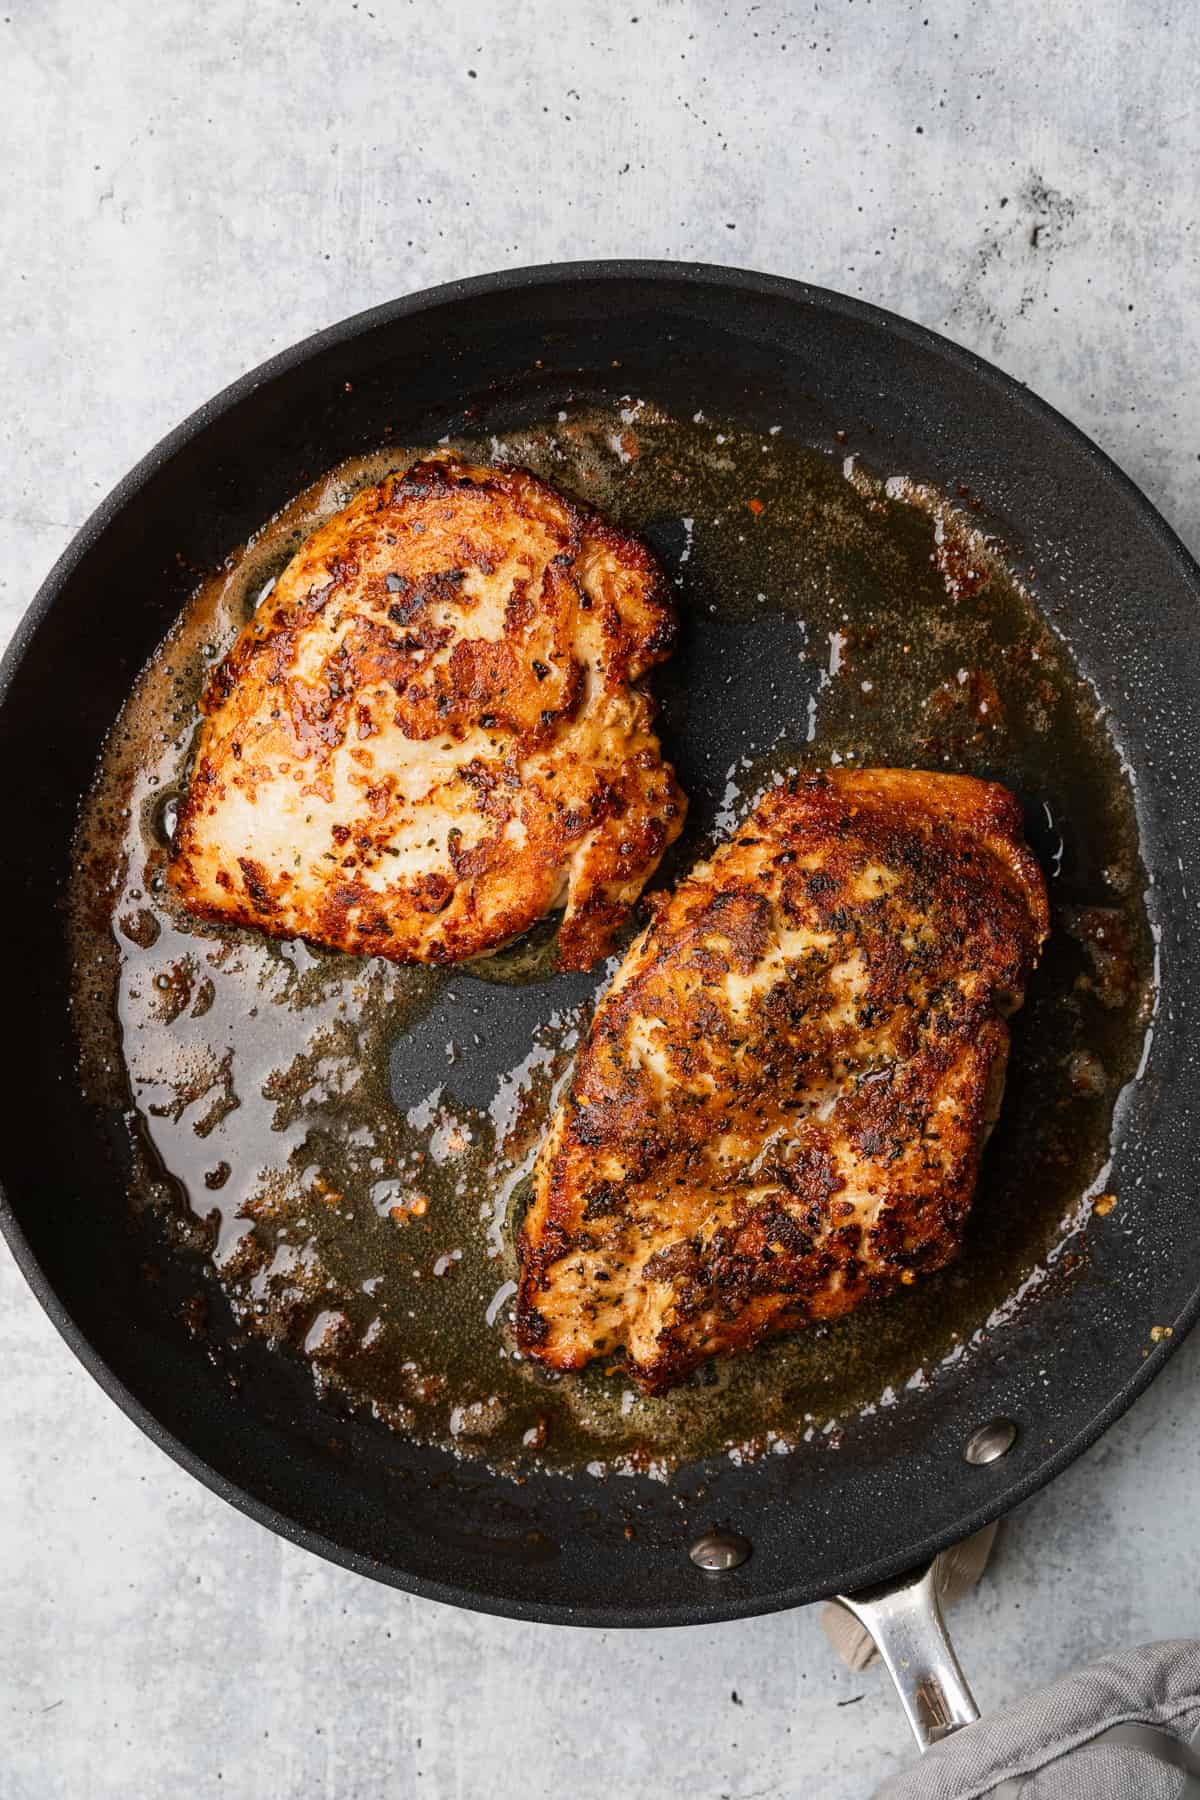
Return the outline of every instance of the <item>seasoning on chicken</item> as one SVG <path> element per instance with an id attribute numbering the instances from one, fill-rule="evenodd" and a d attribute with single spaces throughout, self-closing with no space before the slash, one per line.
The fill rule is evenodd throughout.
<path id="1" fill-rule="evenodd" d="M 566 906 L 557 944 L 561 967 L 586 968 L 601 956 L 683 821 L 686 804 L 653 730 L 654 706 L 638 682 L 671 648 L 676 623 L 665 578 L 649 549 L 523 470 L 471 466 L 447 456 L 427 459 L 363 492 L 309 538 L 260 605 L 207 687 L 199 748 L 176 836 L 170 877 L 185 906 L 197 915 L 400 961 L 454 962 L 481 955 L 517 937 L 550 910 Z"/>
<path id="2" fill-rule="evenodd" d="M 517 1336 L 525 1354 L 559 1370 L 620 1351 L 647 1391 L 668 1389 L 706 1358 L 877 1300 L 957 1255 L 985 1141 L 1000 1103 L 1009 1039 L 1004 1016 L 1017 1008 L 1049 927 L 1045 882 L 1021 835 L 1020 807 L 1004 788 L 968 778 L 911 771 L 835 769 L 772 788 L 736 836 L 662 901 L 603 998 L 540 1157 L 522 1237 Z"/>

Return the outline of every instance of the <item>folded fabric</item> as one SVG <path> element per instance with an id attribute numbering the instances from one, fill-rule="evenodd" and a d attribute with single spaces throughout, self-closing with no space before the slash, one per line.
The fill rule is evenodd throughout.
<path id="1" fill-rule="evenodd" d="M 1200 1745 L 1192 1745 L 1200 1728 L 1200 1640 L 1170 1640 L 1110 1655 L 1009 1707 L 960 1730 L 931 1749 L 916 1767 L 879 1788 L 876 1800 L 1111 1800 L 1200 1800 Z"/>

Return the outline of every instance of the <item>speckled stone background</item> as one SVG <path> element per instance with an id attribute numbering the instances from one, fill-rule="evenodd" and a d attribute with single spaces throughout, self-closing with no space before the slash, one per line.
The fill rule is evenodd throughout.
<path id="1" fill-rule="evenodd" d="M 404 290 L 497 267 L 577 257 L 635 255 L 729 262 L 804 277 L 893 307 L 991 356 L 1093 433 L 1200 549 L 1200 275 L 1196 205 L 1200 9 L 1182 0 L 845 1 L 724 7 L 713 0 L 526 0 L 519 6 L 392 0 L 12 0 L 0 26 L 4 195 L 0 211 L 1 626 L 9 631 L 51 563 L 101 496 L 163 432 L 244 369 L 310 331 Z M 274 1539 L 180 1473 L 93 1387 L 0 1254 L 0 1793 L 7 1799 L 371 1800 L 375 1796 L 685 1796 L 691 1800 L 860 1797 L 910 1758 L 905 1726 L 882 1677 L 839 1669 L 808 1612 L 685 1633 L 584 1633 L 477 1618 L 370 1586 Z M 1199 1635 L 1200 1337 L 1098 1448 L 1007 1524 L 987 1582 L 955 1619 L 962 1656 L 986 1709 L 1108 1648 L 1165 1635 Z"/>

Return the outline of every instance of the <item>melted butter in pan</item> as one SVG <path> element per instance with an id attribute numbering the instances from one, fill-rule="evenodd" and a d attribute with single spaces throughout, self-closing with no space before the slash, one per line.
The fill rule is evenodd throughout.
<path id="1" fill-rule="evenodd" d="M 987 1152 L 964 1258 L 887 1304 L 700 1371 L 692 1386 L 653 1401 L 636 1395 L 617 1364 L 558 1380 L 525 1366 L 511 1347 L 512 1237 L 537 1147 L 606 974 L 555 976 L 551 928 L 482 963 L 451 972 L 396 968 L 190 921 L 166 894 L 162 876 L 175 798 L 187 773 L 203 679 L 303 538 L 363 485 L 409 459 L 394 450 L 341 467 L 296 501 L 203 586 L 139 682 L 114 730 L 82 819 L 72 922 L 83 1079 L 98 1105 L 123 1112 L 131 1138 L 133 1204 L 158 1211 L 181 1249 L 213 1270 L 242 1326 L 309 1360 L 315 1379 L 401 1430 L 507 1466 L 667 1468 L 719 1450 L 748 1455 L 838 1428 L 935 1372 L 1081 1239 L 1077 1228 L 1103 1176 L 1116 1097 L 1135 1074 L 1151 1008 L 1151 952 L 1132 794 L 1094 693 L 969 510 L 900 479 L 787 442 L 782 433 L 670 419 L 631 399 L 505 437 L 454 443 L 479 460 L 515 459 L 647 535 L 675 575 L 683 627 L 678 655 L 658 676 L 664 745 L 693 801 L 688 828 L 659 877 L 669 882 L 742 819 L 765 784 L 797 768 L 838 761 L 950 768 L 1003 780 L 1018 791 L 1056 903 L 1054 935 L 1016 1028 L 1004 1113 Z"/>

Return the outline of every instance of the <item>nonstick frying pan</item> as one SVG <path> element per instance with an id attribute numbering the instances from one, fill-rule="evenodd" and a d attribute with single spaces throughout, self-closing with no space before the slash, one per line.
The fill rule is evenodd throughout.
<path id="1" fill-rule="evenodd" d="M 1200 572 L 1143 496 L 1090 442 L 1018 384 L 934 334 L 855 301 L 782 279 L 717 268 L 630 262 L 537 268 L 455 283 L 378 308 L 313 337 L 240 380 L 164 440 L 105 500 L 48 577 L 10 647 L 0 679 L 0 835 L 8 848 L 0 900 L 13 1039 L 0 1095 L 1 1223 L 25 1275 L 67 1341 L 112 1397 L 158 1443 L 216 1491 L 282 1535 L 359 1572 L 441 1601 L 539 1621 L 616 1626 L 689 1624 L 741 1617 L 886 1585 L 1029 1496 L 1090 1444 L 1141 1392 L 1193 1322 L 1200 1302 L 1200 1223 L 1193 1183 L 1200 1115 L 1192 994 L 1200 977 L 1189 895 L 1200 894 L 1200 788 L 1191 749 L 1200 739 Z M 204 572 L 323 469 L 386 440 L 429 444 L 470 417 L 472 430 L 504 430 L 588 391 L 637 391 L 676 411 L 782 424 L 789 435 L 835 453 L 841 431 L 869 435 L 873 464 L 973 494 L 1031 567 L 1037 600 L 1092 683 L 1129 765 L 1158 938 L 1160 1001 L 1142 1076 L 1121 1104 L 1109 1184 L 1123 1199 L 1110 1228 L 1092 1230 L 1072 1279 L 1048 1283 L 965 1357 L 848 1432 L 835 1454 L 820 1445 L 738 1467 L 726 1457 L 684 1469 L 672 1480 L 531 1474 L 523 1484 L 408 1441 L 365 1417 L 330 1412 L 299 1363 L 252 1343 L 224 1356 L 220 1318 L 204 1355 L 181 1325 L 171 1280 L 150 1286 L 138 1274 L 145 1250 L 123 1200 L 118 1122 L 99 1119 L 77 1090 L 62 906 L 76 818 L 102 743 L 139 669 Z M 923 1703 L 925 1733 L 970 1715 L 950 1661 Z M 883 1604 L 913 1631 L 913 1598 Z M 494 1031 L 508 1030 L 500 994 Z"/>

